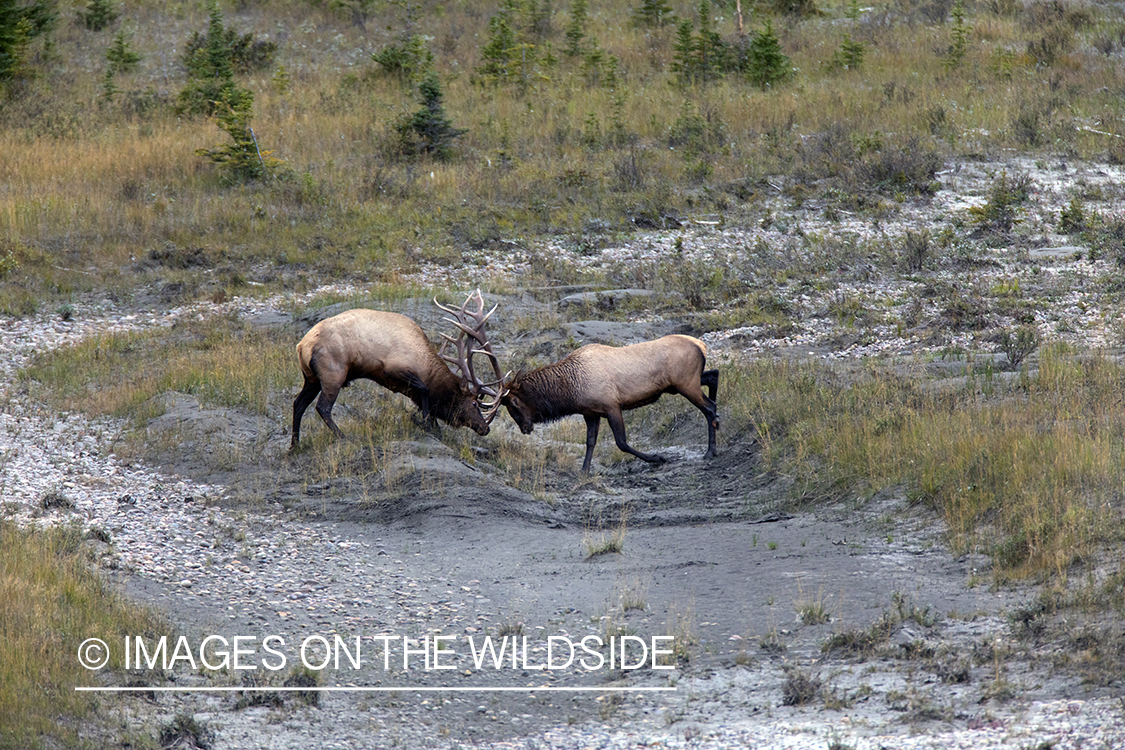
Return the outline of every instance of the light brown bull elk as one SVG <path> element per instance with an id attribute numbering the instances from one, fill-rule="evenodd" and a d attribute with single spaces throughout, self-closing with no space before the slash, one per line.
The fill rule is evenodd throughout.
<path id="1" fill-rule="evenodd" d="M 464 363 L 441 356 L 414 320 L 400 314 L 366 309 L 353 309 L 317 323 L 297 345 L 297 353 L 305 384 L 294 400 L 291 451 L 299 444 L 301 417 L 318 394 L 316 410 L 328 427 L 340 438 L 344 435 L 332 418 L 332 409 L 341 389 L 357 379 L 370 379 L 392 391 L 406 395 L 420 408 L 424 420 L 430 423 L 437 417 L 453 427 L 469 427 L 481 435 L 488 434 L 490 421 L 481 414 L 479 403 L 482 395 L 471 378 L 471 356 L 466 349 Z M 460 368 L 460 377 L 446 365 L 446 361 Z M 464 311 L 475 296 L 470 295 L 460 310 Z M 465 338 L 460 332 L 457 338 L 454 343 Z"/>
<path id="2" fill-rule="evenodd" d="M 587 424 L 586 449 L 582 472 L 589 472 L 602 418 L 608 422 L 618 448 L 648 462 L 662 463 L 663 456 L 636 451 L 626 440 L 623 412 L 656 402 L 664 393 L 680 393 L 698 408 L 707 420 L 708 444 L 704 458 L 716 456 L 716 434 L 719 424 L 716 402 L 718 370 L 704 370 L 707 348 L 704 342 L 693 337 L 678 334 L 623 347 L 589 344 L 579 348 L 560 361 L 532 371 L 503 376 L 497 359 L 489 347 L 483 346 L 472 352 L 488 355 L 498 381 L 491 386 L 476 379 L 477 390 L 488 394 L 494 400 L 484 412 L 491 421 L 502 404 L 524 434 L 530 434 L 535 424 L 553 421 L 568 415 L 582 414 Z"/>

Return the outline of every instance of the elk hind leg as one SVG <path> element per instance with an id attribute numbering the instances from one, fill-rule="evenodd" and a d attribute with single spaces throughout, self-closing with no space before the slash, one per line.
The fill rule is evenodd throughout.
<path id="1" fill-rule="evenodd" d="M 637 450 L 628 445 L 626 438 L 624 422 L 622 414 L 619 408 L 605 415 L 608 422 L 613 433 L 616 444 L 619 449 L 623 451 L 631 454 L 647 462 L 654 463 L 663 463 L 667 460 L 660 455 L 654 454 L 648 454 Z"/>
<path id="2" fill-rule="evenodd" d="M 331 413 L 335 402 L 344 383 L 335 381 L 327 382 L 321 380 L 321 392 L 316 404 L 316 410 L 324 422 L 338 438 L 345 438 L 344 434 L 336 424 L 332 418 Z"/>
<path id="3" fill-rule="evenodd" d="M 719 371 L 715 369 L 703 371 L 701 378 L 701 386 L 707 387 L 708 391 L 708 397 L 713 404 L 717 404 L 717 391 L 719 376 Z"/>
<path id="4" fill-rule="evenodd" d="M 706 420 L 708 428 L 708 447 L 703 458 L 714 458 L 717 454 L 717 431 L 719 427 L 719 421 L 716 403 L 713 399 L 703 394 L 702 388 L 681 390 L 679 392 L 699 409 L 703 414 Z M 713 381 L 708 382 L 707 377 L 708 373 L 704 373 L 702 385 L 708 385 L 710 393 L 714 394 L 717 387 L 717 371 L 708 371 L 714 373 Z"/>
<path id="5" fill-rule="evenodd" d="M 301 420 L 304 413 L 320 391 L 321 385 L 318 379 L 314 376 L 306 378 L 303 388 L 294 400 L 293 409 L 292 437 L 290 450 L 295 449 L 299 442 Z"/>

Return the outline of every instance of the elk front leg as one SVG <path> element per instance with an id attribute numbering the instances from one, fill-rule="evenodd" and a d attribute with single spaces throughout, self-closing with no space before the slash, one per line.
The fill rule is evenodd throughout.
<path id="1" fill-rule="evenodd" d="M 412 372 L 408 372 L 405 376 L 409 389 L 413 391 L 410 395 L 421 411 L 423 427 L 436 435 L 440 435 L 440 427 L 431 410 L 430 401 L 430 391 L 422 379 Z"/>
<path id="2" fill-rule="evenodd" d="M 586 415 L 585 419 L 587 427 L 585 459 L 582 468 L 582 474 L 589 474 L 592 458 L 598 437 L 601 417 L 598 415 Z"/>

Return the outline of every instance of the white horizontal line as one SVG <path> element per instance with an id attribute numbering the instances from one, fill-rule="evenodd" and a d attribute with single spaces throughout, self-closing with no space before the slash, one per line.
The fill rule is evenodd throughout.
<path id="1" fill-rule="evenodd" d="M 301 687 L 291 686 L 272 687 L 266 686 L 171 687 L 167 686 L 140 687 L 136 686 L 124 687 L 116 687 L 76 686 L 75 692 L 661 692 L 676 691 L 676 687 L 570 687 L 566 686 L 512 687 L 508 686 L 490 687 L 451 687 L 405 686 L 382 687 L 348 686 Z"/>

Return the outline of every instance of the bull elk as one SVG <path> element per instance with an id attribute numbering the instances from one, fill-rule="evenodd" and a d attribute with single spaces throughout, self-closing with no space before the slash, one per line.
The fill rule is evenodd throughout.
<path id="1" fill-rule="evenodd" d="M 716 456 L 716 431 L 719 427 L 716 399 L 718 370 L 704 370 L 707 348 L 703 341 L 686 335 L 669 335 L 656 340 L 620 347 L 592 344 L 581 347 L 560 361 L 529 372 L 505 375 L 484 334 L 483 323 L 462 311 L 454 323 L 478 344 L 468 355 L 483 354 L 489 358 L 497 379 L 491 384 L 484 383 L 472 371 L 467 375 L 476 385 L 476 390 L 492 399 L 482 412 L 489 423 L 503 405 L 523 434 L 530 434 L 535 424 L 553 421 L 568 415 L 581 414 L 587 423 L 586 452 L 581 472 L 589 473 L 602 417 L 608 421 L 619 449 L 651 463 L 662 463 L 665 458 L 635 450 L 626 440 L 623 412 L 653 403 L 666 393 L 680 393 L 697 407 L 707 419 L 708 445 L 704 458 Z"/>
<path id="2" fill-rule="evenodd" d="M 301 417 L 317 395 L 316 411 L 328 427 L 341 439 L 343 435 L 330 414 L 341 389 L 357 379 L 367 378 L 392 391 L 406 395 L 419 407 L 424 421 L 431 425 L 435 417 L 454 427 L 469 427 L 482 436 L 489 432 L 489 421 L 480 412 L 480 394 L 471 378 L 471 353 L 461 332 L 456 339 L 446 336 L 441 351 L 437 350 L 414 320 L 400 314 L 364 309 L 353 309 L 317 323 L 298 344 L 296 349 L 305 384 L 294 400 L 291 451 L 299 445 Z M 458 358 L 445 354 L 445 348 L 451 342 L 457 349 Z M 470 295 L 458 313 L 464 316 L 474 295 Z M 477 312 L 481 328 L 488 317 Z M 447 362 L 460 370 L 457 375 L 447 366 Z M 483 311 L 479 289 L 475 294 Z"/>

